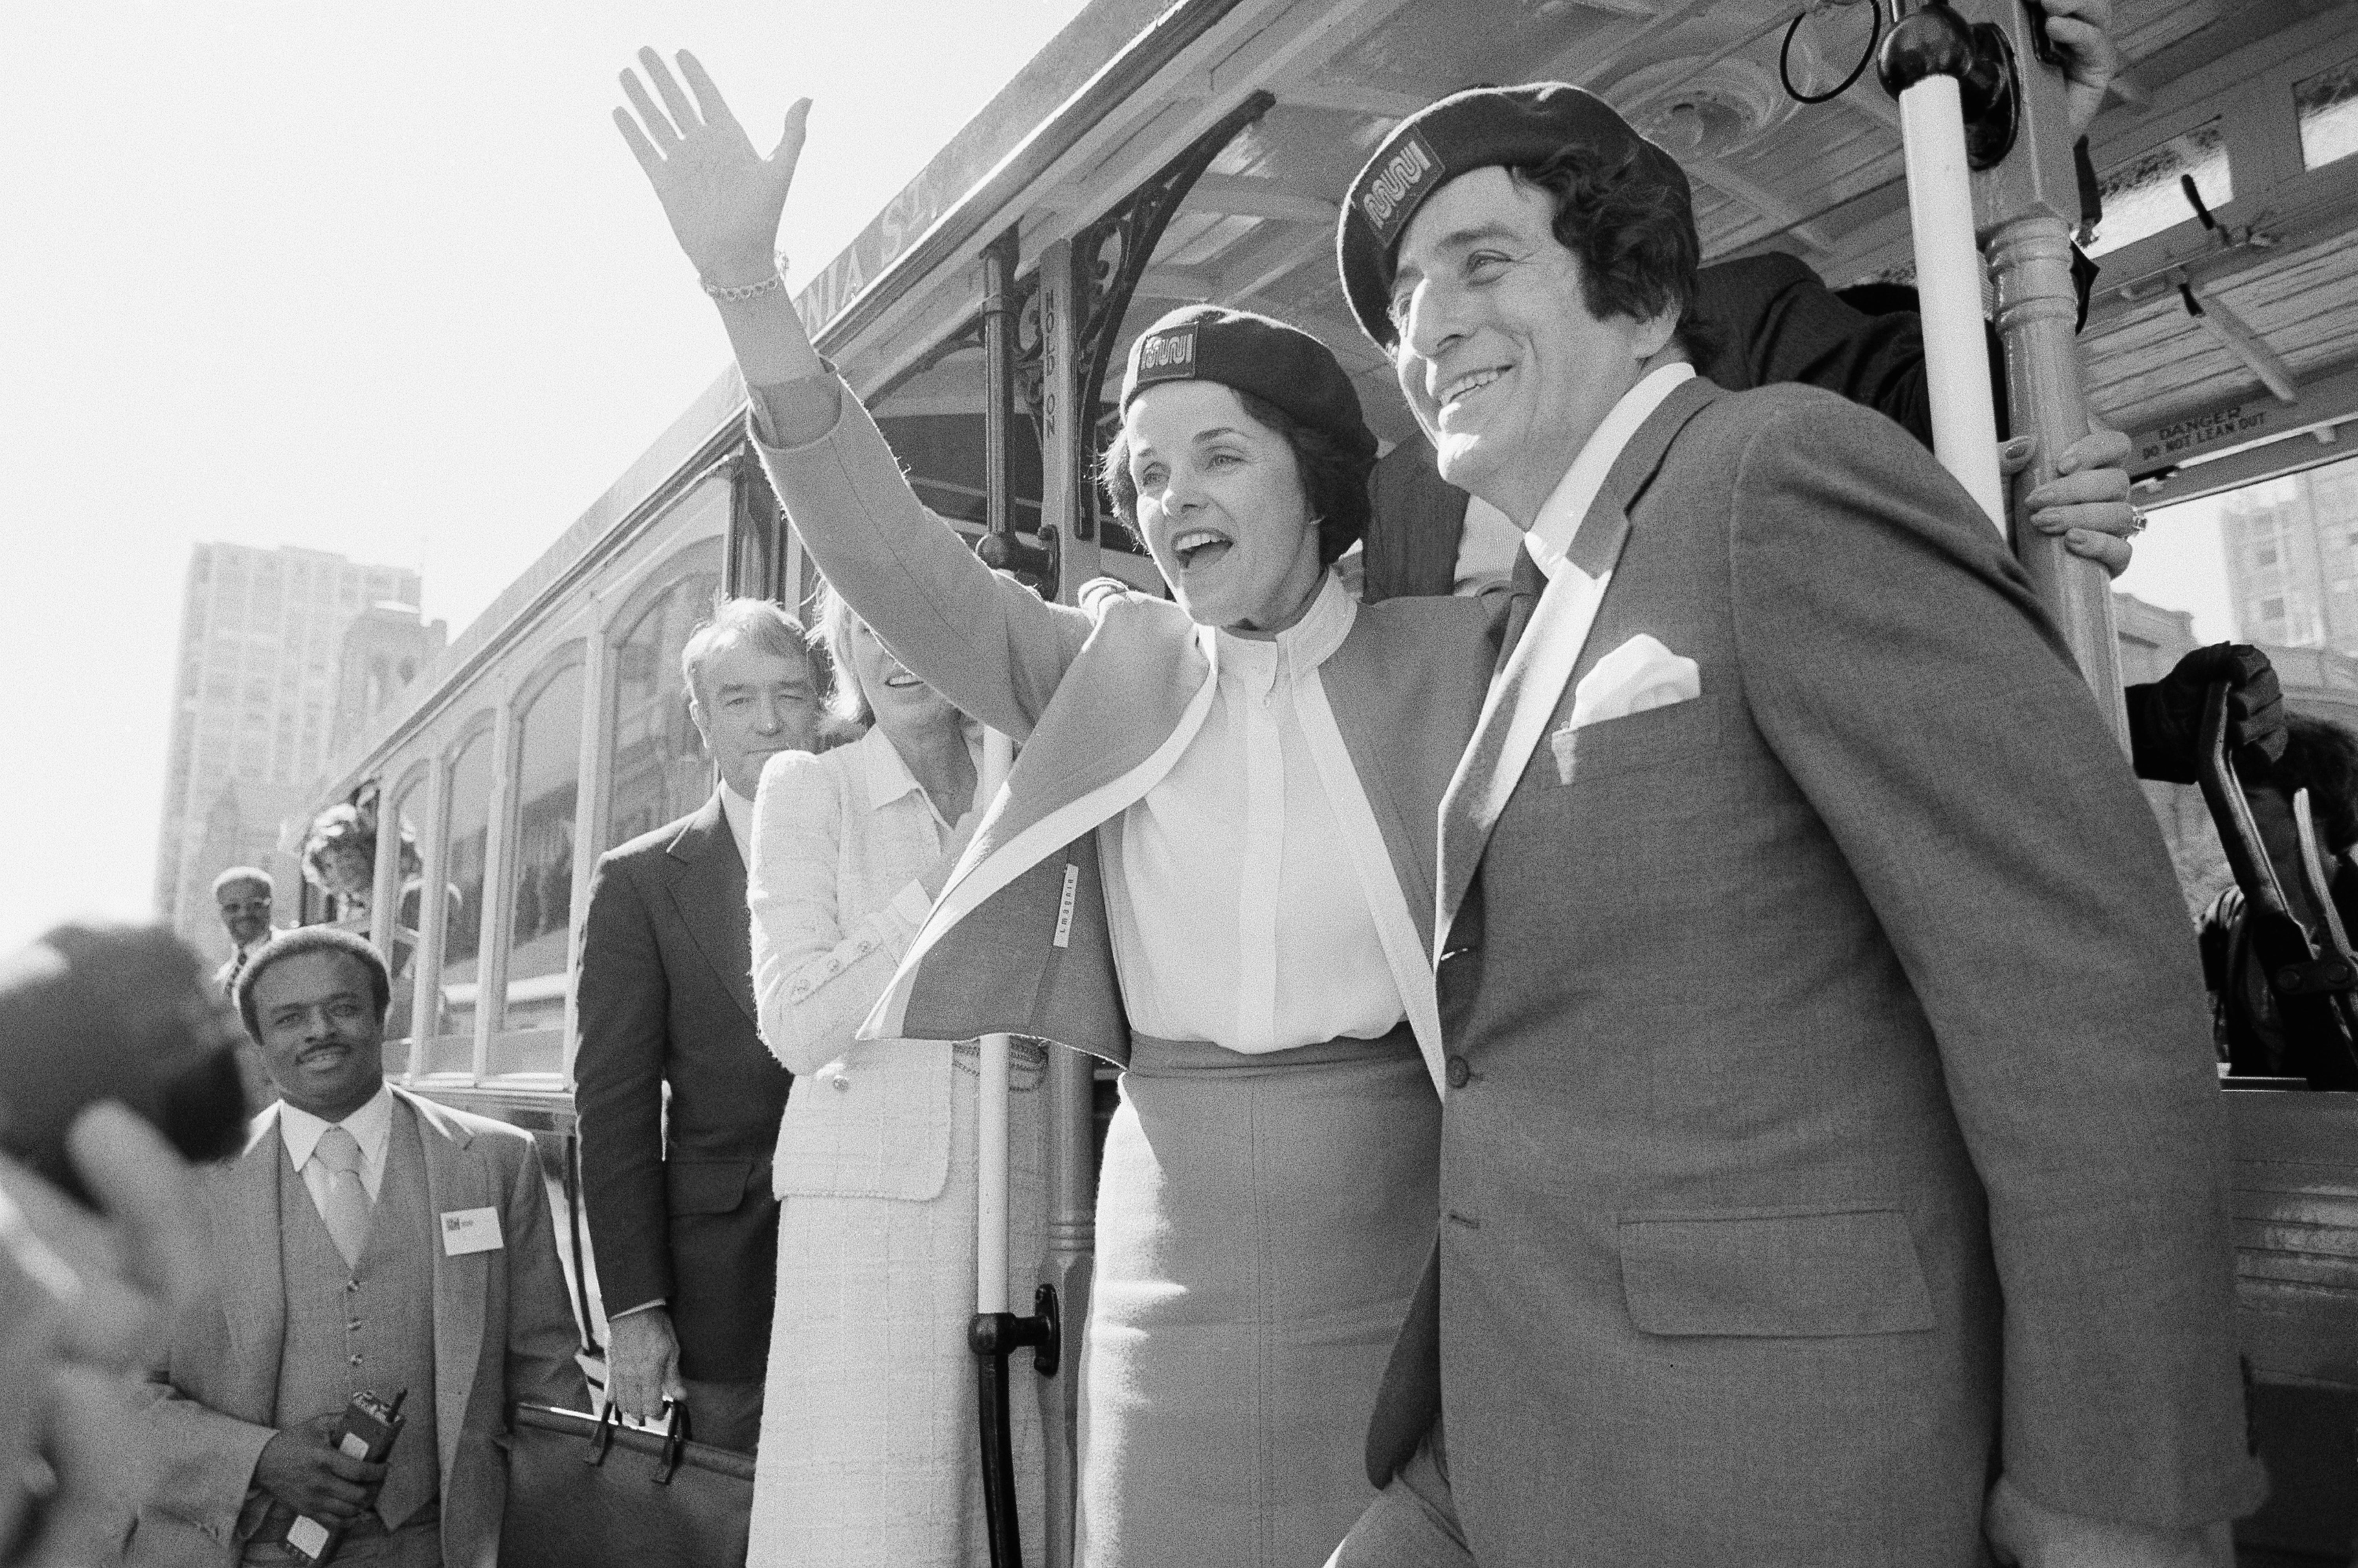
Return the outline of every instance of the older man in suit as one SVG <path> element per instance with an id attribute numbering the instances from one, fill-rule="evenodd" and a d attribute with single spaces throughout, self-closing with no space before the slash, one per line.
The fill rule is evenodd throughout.
<path id="1" fill-rule="evenodd" d="M 504 1506 L 506 1410 L 518 1400 L 578 1408 L 586 1399 L 540 1165 L 530 1136 L 503 1124 L 443 1108 L 384 1083 L 381 1049 L 390 982 L 381 957 L 356 935 L 319 926 L 285 934 L 255 955 L 239 979 L 237 1004 L 284 1098 L 256 1118 L 243 1155 L 199 1176 L 202 1247 L 216 1267 L 218 1296 L 179 1317 L 146 1408 L 154 1485 L 127 1546 L 132 1564 L 302 1563 L 287 1532 L 302 1518 L 345 1531 L 338 1561 L 413 1568 L 494 1563 Z M 340 1452 L 333 1438 L 349 1399 L 364 1391 L 401 1404 L 406 1424 L 384 1464 Z"/>
<path id="2" fill-rule="evenodd" d="M 1338 245 L 1347 292 L 1438 449 L 1443 473 L 1526 530 L 1510 647 L 1443 809 L 1437 950 L 1447 1057 L 1440 1240 L 1370 1430 L 1370 1475 L 1388 1489 L 1337 1556 L 1346 1563 L 1979 1565 L 1992 1545 L 2029 1563 L 2223 1563 L 2224 1522 L 2255 1500 L 2237 1390 L 2220 1115 L 2197 965 L 2169 861 L 2125 762 L 2004 541 L 1925 451 L 1885 421 L 1809 388 L 1727 394 L 1694 375 L 1677 334 L 1699 253 L 1683 174 L 1599 101 L 1566 86 L 1459 93 L 1397 126 L 1348 193 Z"/>
<path id="3" fill-rule="evenodd" d="M 277 932 L 273 924 L 275 889 L 268 872 L 253 866 L 233 866 L 217 874 L 211 886 L 218 914 L 233 950 L 214 973 L 214 987 L 224 999 L 230 997 L 239 976 L 254 957 Z"/>
<path id="4" fill-rule="evenodd" d="M 813 750 L 820 708 L 802 627 L 774 603 L 741 598 L 723 604 L 682 648 L 692 717 L 720 774 L 719 786 L 698 810 L 607 852 L 594 872 L 577 985 L 580 1043 L 575 1066 L 587 1216 L 610 1327 L 609 1394 L 629 1416 L 654 1419 L 669 1399 L 686 1401 L 698 1439 L 743 1452 L 756 1445 L 774 1293 L 777 1211 L 770 1164 L 791 1079 L 761 1041 L 752 985 L 747 879 L 754 796 L 763 763 L 776 752 Z"/>

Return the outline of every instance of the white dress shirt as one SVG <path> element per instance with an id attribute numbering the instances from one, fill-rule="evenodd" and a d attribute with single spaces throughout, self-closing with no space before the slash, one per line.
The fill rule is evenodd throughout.
<path id="1" fill-rule="evenodd" d="M 1628 441 L 1673 388 L 1696 374 L 1691 363 L 1680 362 L 1659 367 L 1625 394 L 1594 433 L 1545 504 L 1531 531 L 1519 530 L 1502 512 L 1476 497 L 1469 497 L 1454 571 L 1453 594 L 1472 595 L 1511 580 L 1514 549 L 1523 547 L 1550 575 Z"/>
<path id="2" fill-rule="evenodd" d="M 725 783 L 720 787 L 722 815 L 738 848 L 742 864 L 750 870 L 753 858 L 753 831 L 755 803 L 736 792 Z"/>
<path id="3" fill-rule="evenodd" d="M 1344 1037 L 1375 1038 L 1401 1022 L 1406 1012 L 1326 780 L 1358 787 L 1347 760 L 1319 767 L 1318 748 L 1340 749 L 1329 719 L 1314 735 L 1303 723 L 1304 700 L 1325 711 L 1318 667 L 1341 645 L 1357 613 L 1357 604 L 1330 573 L 1303 620 L 1271 641 L 1199 628 L 1198 639 L 1215 670 L 1217 689 L 1200 728 L 1168 773 L 1118 818 L 1107 871 L 1111 940 L 1131 1027 L 1146 1036 L 1209 1042 L 1244 1054 L 1263 1054 Z"/>
<path id="4" fill-rule="evenodd" d="M 330 1175 L 325 1165 L 311 1159 L 319 1141 L 330 1125 L 342 1125 L 353 1137 L 362 1153 L 362 1181 L 372 1204 L 378 1196 L 385 1170 L 394 1101 L 390 1087 L 381 1084 L 376 1093 L 360 1108 L 334 1124 L 281 1100 L 279 1131 L 289 1158 L 324 1218 Z"/>
<path id="5" fill-rule="evenodd" d="M 1678 385 L 1696 375 L 1693 364 L 1678 361 L 1650 372 L 1622 395 L 1582 448 L 1525 534 L 1524 547 L 1552 581 L 1564 563 L 1564 553 L 1628 440 Z"/>

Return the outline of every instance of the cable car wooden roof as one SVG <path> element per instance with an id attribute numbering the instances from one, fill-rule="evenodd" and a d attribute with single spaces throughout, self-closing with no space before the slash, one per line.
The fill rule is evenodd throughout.
<path id="1" fill-rule="evenodd" d="M 1175 303 L 1206 298 L 1263 309 L 1319 332 L 1359 375 L 1370 418 L 1388 439 L 1409 428 L 1387 370 L 1343 307 L 1333 276 L 1332 231 L 1337 196 L 1390 123 L 1444 92 L 1476 82 L 1561 79 L 1594 89 L 1681 157 L 1693 177 L 1707 257 L 1779 248 L 1801 255 L 1836 286 L 1909 269 L 1897 112 L 1868 71 L 1830 104 L 1797 104 L 1779 83 L 1779 55 L 1796 0 L 1185 0 L 1159 13 L 1132 0 L 1101 0 L 1080 16 L 880 218 L 806 303 L 821 322 L 864 303 L 849 359 L 885 371 L 917 353 L 972 302 L 854 301 L 859 287 L 895 270 L 882 241 L 967 215 L 973 233 L 924 269 L 969 261 L 988 236 L 1020 218 L 1025 256 L 1106 211 L 1252 91 L 1276 101 L 1215 159 L 1162 238 L 1118 341 Z M 2106 254 L 2084 343 L 2093 406 L 2118 427 L 2147 431 L 2260 388 L 2247 362 L 2190 314 L 2173 279 L 2180 273 L 2277 353 L 2298 383 L 2330 378 L 2358 357 L 2358 158 L 2310 174 L 2284 145 L 2292 110 L 2265 111 L 2295 76 L 2358 49 L 2358 10 L 2340 0 L 2117 0 L 2115 32 L 2126 61 L 2121 88 L 2093 135 L 2100 170 L 2205 115 L 2228 117 L 2237 195 L 2215 213 L 2228 240 L 2189 223 Z M 1793 76 L 1805 90 L 1829 88 L 1855 65 L 1869 37 L 1869 0 L 1833 0 L 1803 22 L 1792 48 Z M 1075 120 L 1057 143 L 1050 97 L 1061 92 Z M 1112 77 L 1121 91 L 1080 102 Z M 962 201 L 943 202 L 963 174 Z"/>

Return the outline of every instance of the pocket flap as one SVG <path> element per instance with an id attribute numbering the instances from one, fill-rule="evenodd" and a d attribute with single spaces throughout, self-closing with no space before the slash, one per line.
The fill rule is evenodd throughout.
<path id="1" fill-rule="evenodd" d="M 1625 1297 L 1635 1325 L 1648 1333 L 1671 1336 L 1833 1336 L 1920 1332 L 1935 1325 L 1929 1293 L 1904 1215 L 1887 1209 L 1710 1211 L 1624 1216 L 1618 1225 Z"/>
<path id="2" fill-rule="evenodd" d="M 675 1215 L 719 1214 L 733 1212 L 743 1200 L 756 1162 L 749 1160 L 667 1160 L 665 1166 L 668 1213 Z"/>

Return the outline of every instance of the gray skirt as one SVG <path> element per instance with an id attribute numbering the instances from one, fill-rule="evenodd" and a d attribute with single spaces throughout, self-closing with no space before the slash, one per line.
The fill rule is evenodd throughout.
<path id="1" fill-rule="evenodd" d="M 1412 1034 L 1405 1025 L 1377 1041 L 1344 1040 L 1258 1056 L 1206 1044 L 1137 1039 L 1108 1141 L 1098 1198 L 1096 1272 L 1081 1361 L 1078 1568 L 1319 1567 L 1374 1494 L 1362 1470 L 1365 1433 L 1378 1383 L 1435 1234 L 1440 1105 Z"/>

